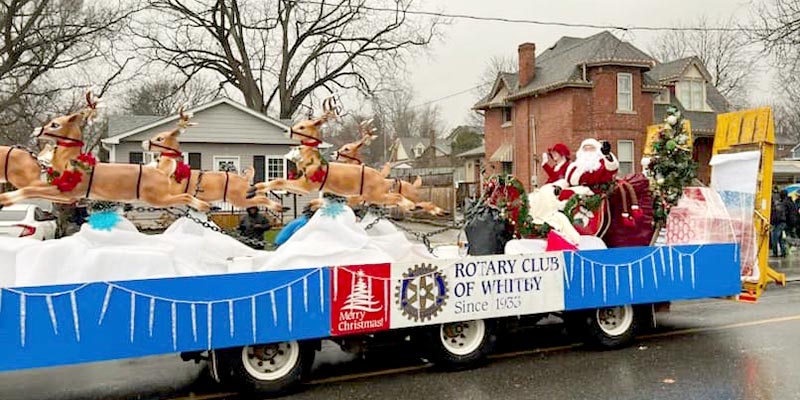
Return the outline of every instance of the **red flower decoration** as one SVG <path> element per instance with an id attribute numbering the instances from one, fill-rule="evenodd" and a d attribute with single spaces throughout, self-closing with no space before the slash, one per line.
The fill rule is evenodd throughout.
<path id="1" fill-rule="evenodd" d="M 56 177 L 52 179 L 51 183 L 57 187 L 61 193 L 72 191 L 82 180 L 82 173 L 78 171 L 74 171 L 66 170 L 61 175 Z"/>
<path id="2" fill-rule="evenodd" d="M 183 179 L 188 179 L 191 175 L 191 169 L 189 165 L 183 162 L 178 162 L 173 176 L 177 183 L 181 183 Z"/>
<path id="3" fill-rule="evenodd" d="M 326 171 L 320 168 L 321 169 L 318 169 L 312 174 L 307 178 L 312 182 L 320 183 L 324 180 L 327 173 Z"/>
<path id="4" fill-rule="evenodd" d="M 97 164 L 97 160 L 93 154 L 89 153 L 82 153 L 77 157 L 77 161 L 89 167 L 93 167 Z"/>
<path id="5" fill-rule="evenodd" d="M 631 228 L 636 226 L 636 223 L 634 219 L 627 213 L 622 213 L 622 221 L 624 226 L 627 227 Z"/>
<path id="6" fill-rule="evenodd" d="M 644 215 L 642 210 L 641 209 L 638 205 L 632 205 L 631 207 L 631 211 L 630 211 L 633 218 L 638 219 L 642 217 Z"/>

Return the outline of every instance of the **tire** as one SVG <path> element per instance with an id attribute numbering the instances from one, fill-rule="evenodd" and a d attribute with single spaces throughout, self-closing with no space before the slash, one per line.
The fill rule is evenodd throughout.
<path id="1" fill-rule="evenodd" d="M 482 364 L 493 349 L 496 341 L 495 330 L 495 322 L 487 320 L 473 320 L 443 324 L 429 330 L 424 339 L 429 348 L 428 353 L 432 362 L 443 369 L 451 371 L 470 369 Z"/>
<path id="2" fill-rule="evenodd" d="M 271 397 L 283 395 L 294 391 L 302 381 L 309 374 L 315 355 L 315 346 L 309 342 L 288 341 L 277 343 L 256 345 L 217 350 L 212 350 L 210 358 L 210 367 L 212 375 L 217 381 L 238 391 L 257 393 Z"/>
<path id="3" fill-rule="evenodd" d="M 640 319 L 637 314 L 638 309 L 630 305 L 619 306 L 597 309 L 587 312 L 581 320 L 586 322 L 585 328 L 586 332 L 585 340 L 587 344 L 593 347 L 601 349 L 614 349 L 623 347 L 632 343 L 639 328 L 640 323 Z"/>

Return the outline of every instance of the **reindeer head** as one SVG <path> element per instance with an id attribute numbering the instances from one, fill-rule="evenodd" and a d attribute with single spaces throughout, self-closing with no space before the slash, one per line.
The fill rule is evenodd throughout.
<path id="1" fill-rule="evenodd" d="M 91 122 L 96 116 L 99 100 L 89 91 L 86 95 L 87 107 L 75 113 L 68 115 L 56 117 L 42 127 L 36 137 L 55 140 L 60 147 L 83 147 L 81 126 L 84 121 Z"/>
<path id="2" fill-rule="evenodd" d="M 145 151 L 159 151 L 162 156 L 173 157 L 181 157 L 179 137 L 188 127 L 198 125 L 188 121 L 194 116 L 190 113 L 184 113 L 184 105 L 179 108 L 179 119 L 177 123 L 177 128 L 170 131 L 160 132 L 150 139 L 142 142 L 142 146 Z"/>
<path id="3" fill-rule="evenodd" d="M 345 144 L 336 151 L 336 159 L 342 158 L 362 164 L 360 157 L 360 150 L 363 146 L 368 145 L 378 136 L 374 134 L 377 130 L 377 129 L 371 126 L 373 119 L 367 120 L 360 123 L 358 130 L 360 135 L 360 139 L 354 142 Z"/>
<path id="4" fill-rule="evenodd" d="M 301 143 L 307 146 L 315 147 L 322 143 L 322 135 L 320 131 L 321 126 L 327 122 L 336 118 L 340 112 L 340 108 L 337 104 L 334 97 L 328 97 L 323 102 L 323 115 L 317 118 L 302 121 L 292 126 L 290 133 L 290 137 L 299 137 Z"/>

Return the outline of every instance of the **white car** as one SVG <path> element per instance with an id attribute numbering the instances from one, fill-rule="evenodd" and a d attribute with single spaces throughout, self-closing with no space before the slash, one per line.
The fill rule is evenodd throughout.
<path id="1" fill-rule="evenodd" d="M 0 237 L 22 237 L 40 240 L 55 239 L 57 225 L 56 218 L 48 212 L 43 211 L 40 206 L 29 204 L 18 204 L 0 209 Z"/>

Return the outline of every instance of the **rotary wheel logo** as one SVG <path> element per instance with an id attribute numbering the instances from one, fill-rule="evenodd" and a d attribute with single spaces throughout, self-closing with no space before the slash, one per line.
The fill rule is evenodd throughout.
<path id="1" fill-rule="evenodd" d="M 396 292 L 398 297 L 396 301 L 399 305 L 403 315 L 410 320 L 417 322 L 429 320 L 438 314 L 446 303 L 447 295 L 446 278 L 433 264 L 418 264 L 403 274 L 403 279 Z"/>

